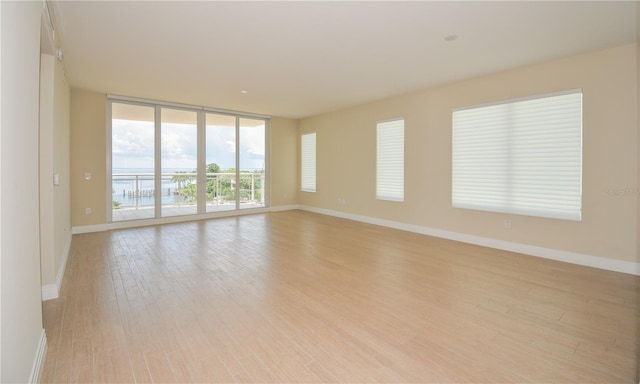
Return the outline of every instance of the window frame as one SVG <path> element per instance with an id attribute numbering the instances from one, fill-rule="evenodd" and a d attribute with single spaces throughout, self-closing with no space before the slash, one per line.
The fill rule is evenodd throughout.
<path id="1" fill-rule="evenodd" d="M 235 117 L 236 143 L 236 161 L 235 165 L 237 182 L 239 182 L 240 162 L 239 155 L 240 141 L 240 120 L 244 119 L 264 121 L 264 184 L 263 205 L 250 208 L 252 210 L 260 210 L 268 208 L 270 204 L 269 188 L 270 180 L 270 150 L 269 146 L 270 124 L 271 116 L 213 108 L 114 95 L 107 95 L 106 102 L 107 121 L 106 144 L 106 189 L 107 223 L 114 223 L 148 221 L 165 221 L 187 216 L 196 217 L 211 217 L 228 214 L 232 212 L 239 214 L 241 210 L 248 210 L 239 205 L 240 194 L 236 193 L 236 203 L 234 211 L 217 211 L 207 212 L 205 208 L 206 198 L 203 192 L 205 179 L 204 174 L 206 168 L 204 151 L 206 146 L 206 117 L 208 113 L 231 116 Z M 126 104 L 154 108 L 154 124 L 155 128 L 154 141 L 154 151 L 155 163 L 154 167 L 155 183 L 155 190 L 160 191 L 159 185 L 162 172 L 160 157 L 161 157 L 161 110 L 165 108 L 195 112 L 197 116 L 197 169 L 198 175 L 196 179 L 198 193 L 197 202 L 197 213 L 193 214 L 173 215 L 162 215 L 161 199 L 156 198 L 153 217 L 113 221 L 112 208 L 112 173 L 113 129 L 112 124 L 113 116 L 112 103 Z"/>

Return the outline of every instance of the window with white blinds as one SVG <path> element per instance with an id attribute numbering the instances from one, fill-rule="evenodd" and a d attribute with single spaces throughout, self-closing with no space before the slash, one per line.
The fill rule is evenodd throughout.
<path id="1" fill-rule="evenodd" d="M 301 190 L 307 192 L 316 192 L 316 132 L 301 135 Z"/>
<path id="2" fill-rule="evenodd" d="M 580 221 L 582 201 L 582 93 L 580 89 L 565 92 L 483 106 L 458 109 L 453 111 L 452 203 L 454 207 Z"/>
<path id="3" fill-rule="evenodd" d="M 376 199 L 385 200 L 404 202 L 404 119 L 396 119 L 398 120 L 386 121 L 377 123 L 377 142 L 376 181 Z"/>

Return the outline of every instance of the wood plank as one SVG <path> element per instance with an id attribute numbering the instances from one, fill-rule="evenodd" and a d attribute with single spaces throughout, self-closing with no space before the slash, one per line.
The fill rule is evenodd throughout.
<path id="1" fill-rule="evenodd" d="M 49 341 L 42 382 L 570 382 L 638 382 L 640 278 L 441 239 L 300 211 L 292 211 L 74 235 L 59 299 L 43 304 L 44 323 Z"/>

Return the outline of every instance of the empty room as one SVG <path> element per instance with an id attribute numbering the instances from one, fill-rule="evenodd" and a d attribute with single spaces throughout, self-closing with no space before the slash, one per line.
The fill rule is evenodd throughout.
<path id="1" fill-rule="evenodd" d="M 640 136 L 640 2 L 634 1 L 544 2 L 346 2 L 83 1 L 0 1 L 1 82 L 0 113 L 0 382 L 107 383 L 504 383 L 640 383 Z"/>

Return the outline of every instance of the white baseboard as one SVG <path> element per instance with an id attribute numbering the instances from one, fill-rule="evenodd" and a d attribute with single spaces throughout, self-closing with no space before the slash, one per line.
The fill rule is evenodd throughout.
<path id="1" fill-rule="evenodd" d="M 98 224 L 96 225 L 75 226 L 71 229 L 72 234 L 79 234 L 90 233 L 107 231 L 111 229 L 108 224 Z"/>
<path id="2" fill-rule="evenodd" d="M 585 266 L 635 275 L 640 275 L 640 263 L 611 259 L 603 257 L 541 247 L 495 239 L 426 227 L 388 220 L 330 210 L 307 206 L 299 206 L 299 209 L 311 212 L 387 227 L 422 234 L 482 246 L 519 253 Z"/>
<path id="3" fill-rule="evenodd" d="M 301 208 L 297 205 L 283 205 L 279 206 L 274 206 L 269 208 L 269 211 L 272 212 L 278 212 L 294 210 L 300 209 Z"/>
<path id="4" fill-rule="evenodd" d="M 285 211 L 298 209 L 311 212 L 397 229 L 437 237 L 477 245 L 535 256 L 564 262 L 634 275 L 640 275 L 640 263 L 613 259 L 567 251 L 547 248 L 466 234 L 383 219 L 302 205 L 284 205 L 249 211 L 239 214 L 247 214 Z M 188 216 L 160 219 L 131 221 L 114 223 L 73 227 L 71 233 L 76 234 L 106 231 L 111 229 L 128 228 L 177 222 L 225 217 L 238 215 L 237 211 L 220 213 L 216 215 Z M 43 299 L 45 296 L 45 289 L 43 285 Z"/>
<path id="5" fill-rule="evenodd" d="M 58 298 L 63 279 L 70 250 L 71 242 L 72 238 L 70 234 L 67 237 L 60 264 L 58 270 L 55 284 L 48 284 L 42 286 L 42 301 L 45 301 Z"/>
<path id="6" fill-rule="evenodd" d="M 52 284 L 42 285 L 42 301 L 52 300 L 53 299 L 57 299 L 59 295 L 58 287 L 56 283 Z"/>
<path id="7" fill-rule="evenodd" d="M 56 282 L 58 295 L 61 287 L 62 287 L 62 283 L 66 269 L 66 267 L 70 251 L 71 244 L 72 238 L 71 234 L 69 234 L 66 239 L 65 246 L 61 260 L 60 266 L 59 266 L 57 274 Z"/>
<path id="8" fill-rule="evenodd" d="M 81 234 L 107 231 L 117 229 L 135 228 L 140 227 L 185 222 L 189 222 L 201 220 L 247 215 L 271 212 L 272 208 L 266 207 L 261 208 L 255 208 L 229 211 L 213 212 L 195 215 L 174 216 L 168 217 L 149 219 L 122 221 L 105 224 L 78 226 L 72 227 L 72 234 Z M 291 209 L 297 209 L 297 205 L 296 207 Z"/>
<path id="9" fill-rule="evenodd" d="M 44 329 L 42 329 L 40 340 L 38 346 L 32 367 L 28 383 L 39 383 L 41 378 L 47 347 L 47 341 L 46 334 Z"/>

